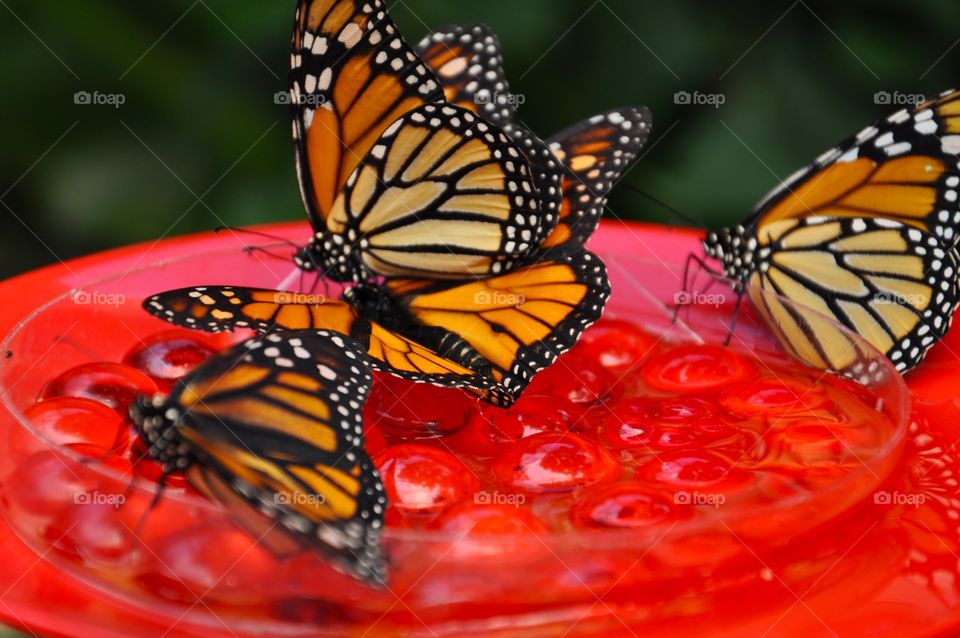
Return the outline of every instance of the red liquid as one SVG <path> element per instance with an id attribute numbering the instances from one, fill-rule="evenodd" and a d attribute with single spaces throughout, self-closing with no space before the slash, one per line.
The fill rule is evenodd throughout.
<path id="1" fill-rule="evenodd" d="M 577 347 L 535 378 L 526 395 L 510 411 L 482 404 L 465 393 L 378 377 L 366 414 L 369 446 L 390 498 L 385 544 L 393 565 L 389 592 L 377 592 L 336 573 L 311 554 L 280 562 L 204 504 L 180 474 L 169 478 L 170 498 L 147 516 L 144 495 L 118 503 L 132 479 L 157 481 L 161 473 L 127 424 L 118 439 L 108 436 L 134 394 L 168 387 L 216 350 L 182 330 L 159 334 L 132 348 L 123 363 L 89 364 L 62 374 L 44 389 L 43 401 L 31 410 L 38 428 L 82 454 L 103 459 L 121 478 L 105 479 L 92 469 L 72 474 L 46 452 L 23 460 L 2 498 L 59 558 L 134 595 L 188 605 L 201 593 L 214 612 L 247 619 L 340 623 L 392 632 L 438 622 L 591 607 L 600 591 L 609 610 L 635 614 L 641 601 L 648 616 L 696 616 L 735 596 L 741 609 L 791 600 L 787 591 L 770 592 L 771 573 L 800 589 L 824 576 L 848 535 L 855 538 L 887 512 L 872 503 L 876 480 L 890 467 L 864 471 L 894 434 L 892 421 L 875 410 L 870 392 L 770 356 L 761 363 L 733 347 L 666 344 L 624 321 L 606 321 L 591 329 Z M 936 516 L 917 511 L 917 531 L 942 524 Z M 100 409 L 103 422 L 89 418 Z"/>

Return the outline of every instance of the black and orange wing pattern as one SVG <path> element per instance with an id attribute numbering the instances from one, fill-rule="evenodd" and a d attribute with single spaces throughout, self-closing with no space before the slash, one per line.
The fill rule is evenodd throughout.
<path id="1" fill-rule="evenodd" d="M 920 364 L 928 350 L 945 334 L 957 305 L 957 246 L 960 215 L 956 194 L 960 185 L 960 92 L 950 91 L 909 109 L 902 109 L 854 135 L 790 177 L 762 200 L 745 224 L 708 234 L 703 244 L 707 254 L 721 261 L 726 276 L 771 290 L 811 308 L 857 332 L 888 357 L 898 370 L 905 373 Z M 826 322 L 811 320 L 804 325 L 770 298 L 756 300 L 786 348 L 812 365 L 858 377 L 861 371 L 850 370 L 852 348 L 843 346 L 839 333 Z"/>
<path id="2" fill-rule="evenodd" d="M 534 241 L 545 221 L 527 161 L 519 147 L 502 131 L 471 112 L 456 106 L 428 104 L 413 110 L 390 126 L 350 177 L 327 218 L 328 233 L 317 239 L 328 264 L 328 273 L 340 280 L 349 280 L 356 273 L 373 273 L 377 275 L 453 279 L 502 273 L 535 246 Z"/>
<path id="3" fill-rule="evenodd" d="M 275 290 L 232 286 L 202 286 L 162 292 L 145 300 L 143 306 L 147 312 L 174 325 L 216 333 L 248 328 L 261 334 L 286 331 L 323 330 L 351 337 L 363 346 L 375 367 L 408 379 L 455 387 L 469 386 L 486 387 L 485 368 L 467 346 L 454 335 L 421 335 L 423 343 L 401 335 L 360 315 L 356 308 L 345 302 L 316 295 Z"/>
<path id="4" fill-rule="evenodd" d="M 762 268 L 753 269 L 746 280 L 748 294 L 786 349 L 802 361 L 818 369 L 832 370 L 867 383 L 878 369 L 867 369 L 863 363 L 870 356 L 836 327 L 835 321 L 845 326 L 884 353 L 902 373 L 920 364 L 928 349 L 946 334 L 960 298 L 957 281 L 958 257 L 955 250 L 944 246 L 931 234 L 893 220 L 879 218 L 811 217 L 770 222 L 764 235 L 757 239 L 759 254 L 766 254 Z M 770 291 L 801 306 L 788 306 L 772 295 L 760 295 L 758 291 Z M 800 307 L 814 311 L 802 313 Z"/>
<path id="5" fill-rule="evenodd" d="M 479 389 L 477 393 L 492 403 L 508 406 L 516 400 L 536 373 L 552 364 L 558 356 L 573 346 L 586 328 L 600 318 L 610 293 L 605 267 L 601 259 L 585 250 L 521 267 L 506 274 L 474 281 L 452 284 L 434 283 L 426 285 L 417 280 L 388 280 L 386 286 L 420 324 L 441 328 L 458 335 L 491 365 L 490 374 L 495 384 L 491 389 Z"/>
<path id="6" fill-rule="evenodd" d="M 935 100 L 926 101 L 911 109 L 903 109 L 861 131 L 827 152 L 789 178 L 761 201 L 752 217 L 744 225 L 762 235 L 767 225 L 780 220 L 810 216 L 862 218 L 876 217 L 892 219 L 932 234 L 949 246 L 955 245 L 960 237 L 960 205 L 957 200 L 960 181 L 958 158 L 960 151 L 960 92 L 948 91 Z"/>
<path id="7" fill-rule="evenodd" d="M 510 92 L 509 84 L 504 71 L 500 43 L 496 35 L 485 25 L 443 27 L 425 38 L 415 48 L 420 57 L 433 71 L 442 85 L 446 100 L 450 103 L 475 111 L 489 122 L 501 127 L 515 120 L 517 99 Z"/>
<path id="8" fill-rule="evenodd" d="M 403 39 L 388 14 L 383 0 L 299 0 L 291 44 L 290 69 L 290 93 L 297 171 L 304 203 L 315 230 L 321 230 L 337 196 L 356 166 L 373 147 L 380 136 L 397 118 L 423 104 L 442 101 L 443 92 L 436 78 Z"/>
<path id="9" fill-rule="evenodd" d="M 603 214 L 610 192 L 637 157 L 651 131 L 652 117 L 647 107 L 626 107 L 594 116 L 548 139 L 549 146 L 565 169 L 562 185 L 562 202 L 557 225 L 543 243 L 544 250 L 556 252 L 580 248 L 594 233 Z"/>
<path id="10" fill-rule="evenodd" d="M 386 582 L 386 568 L 380 544 L 386 501 L 383 485 L 363 446 L 362 409 L 373 380 L 364 351 L 348 338 L 324 331 L 300 331 L 249 340 L 203 363 L 175 386 L 168 398 L 140 399 L 131 414 L 150 447 L 148 451 L 168 468 L 184 470 L 194 487 L 222 504 L 267 547 L 281 554 L 314 547 L 341 570 L 374 585 Z"/>

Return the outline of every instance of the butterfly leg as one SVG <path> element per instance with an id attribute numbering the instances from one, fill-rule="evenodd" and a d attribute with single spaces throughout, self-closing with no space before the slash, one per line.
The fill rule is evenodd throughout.
<path id="1" fill-rule="evenodd" d="M 674 308 L 672 320 L 675 324 L 678 320 L 681 307 L 686 304 L 684 300 L 690 298 L 690 291 L 691 265 L 696 264 L 700 269 L 709 273 L 715 279 L 721 277 L 722 275 L 709 266 L 703 258 L 693 252 L 688 255 L 683 268 L 681 289 L 675 297 Z"/>
<path id="2" fill-rule="evenodd" d="M 726 347 L 730 345 L 734 332 L 741 307 L 742 301 L 746 291 L 744 285 L 738 281 L 735 287 L 735 289 L 737 296 L 728 332 L 723 344 Z"/>

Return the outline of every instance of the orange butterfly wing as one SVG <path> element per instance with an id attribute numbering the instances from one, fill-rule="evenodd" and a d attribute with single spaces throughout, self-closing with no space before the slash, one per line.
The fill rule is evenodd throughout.
<path id="1" fill-rule="evenodd" d="M 300 0 L 291 45 L 290 91 L 297 171 L 303 200 L 315 229 L 321 230 L 336 198 L 350 174 L 383 133 L 398 117 L 423 104 L 442 100 L 443 93 L 435 77 L 402 38 L 389 16 L 382 0 Z"/>
<path id="2" fill-rule="evenodd" d="M 960 92 L 947 92 L 940 98 L 922 103 L 910 110 L 904 109 L 869 127 L 827 152 L 779 186 L 761 202 L 747 227 L 755 225 L 758 235 L 775 222 L 812 216 L 851 218 L 881 217 L 894 220 L 933 234 L 949 245 L 956 245 L 960 223 L 957 195 L 960 178 L 957 155 L 960 149 Z"/>

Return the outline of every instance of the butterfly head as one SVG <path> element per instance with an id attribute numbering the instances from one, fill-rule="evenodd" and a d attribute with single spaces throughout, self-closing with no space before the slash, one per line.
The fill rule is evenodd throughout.
<path id="1" fill-rule="evenodd" d="M 361 259 L 362 252 L 366 247 L 366 240 L 361 240 L 356 246 L 350 245 L 341 235 L 335 234 L 319 233 L 312 237 L 307 245 L 298 250 L 294 257 L 294 261 L 297 267 L 307 272 L 315 272 L 336 282 L 352 282 L 359 283 L 367 278 L 368 270 Z"/>
<path id="2" fill-rule="evenodd" d="M 703 242 L 704 251 L 706 255 L 720 261 L 725 275 L 730 278 L 739 281 L 746 281 L 759 266 L 756 259 L 757 243 L 755 239 L 749 236 L 744 226 L 739 225 L 713 232 L 708 232 Z"/>
<path id="3" fill-rule="evenodd" d="M 169 470 L 186 468 L 192 461 L 188 447 L 177 438 L 176 427 L 182 416 L 180 409 L 169 404 L 163 395 L 156 395 L 152 397 L 140 396 L 130 405 L 130 417 L 137 431 L 148 446 L 149 455 L 163 464 Z"/>

